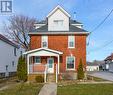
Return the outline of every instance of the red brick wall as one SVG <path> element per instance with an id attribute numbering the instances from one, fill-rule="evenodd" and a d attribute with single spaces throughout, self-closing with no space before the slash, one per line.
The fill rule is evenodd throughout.
<path id="1" fill-rule="evenodd" d="M 68 46 L 68 35 L 49 35 L 48 38 L 48 48 L 55 50 L 57 50 L 63 52 L 63 55 L 59 58 L 61 58 L 60 68 L 60 72 L 65 72 L 66 70 L 66 56 L 68 56 L 72 54 L 74 57 L 75 55 L 75 61 L 76 59 L 75 65 L 76 63 L 75 68 L 77 69 L 80 59 L 84 60 L 83 61 L 84 67 L 86 64 L 86 35 L 75 35 L 75 48 L 73 49 L 69 49 Z M 32 49 L 41 48 L 41 35 L 32 35 L 31 38 L 30 43 L 30 47 L 32 51 Z"/>

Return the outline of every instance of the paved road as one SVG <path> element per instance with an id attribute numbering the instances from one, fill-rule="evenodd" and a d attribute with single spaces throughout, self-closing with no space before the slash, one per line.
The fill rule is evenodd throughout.
<path id="1" fill-rule="evenodd" d="M 44 85 L 39 93 L 39 95 L 57 95 L 57 84 L 55 83 L 48 83 Z"/>
<path id="2" fill-rule="evenodd" d="M 107 72 L 104 71 L 100 71 L 102 72 L 93 72 L 88 74 L 95 77 L 98 77 L 106 80 L 113 81 L 113 73 L 109 72 L 105 71 Z"/>

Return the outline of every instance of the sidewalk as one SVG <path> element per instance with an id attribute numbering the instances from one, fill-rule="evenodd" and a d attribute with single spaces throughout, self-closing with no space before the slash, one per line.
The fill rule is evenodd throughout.
<path id="1" fill-rule="evenodd" d="M 56 95 L 57 93 L 57 84 L 55 83 L 48 83 L 44 85 L 39 93 L 39 95 Z"/>

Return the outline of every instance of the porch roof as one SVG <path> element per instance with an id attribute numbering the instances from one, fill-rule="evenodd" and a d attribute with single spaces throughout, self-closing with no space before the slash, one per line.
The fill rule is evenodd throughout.
<path id="1" fill-rule="evenodd" d="M 35 56 L 55 56 L 63 54 L 63 52 L 55 50 L 54 50 L 47 48 L 40 48 L 32 50 L 31 50 L 24 53 L 23 52 L 24 55 Z"/>

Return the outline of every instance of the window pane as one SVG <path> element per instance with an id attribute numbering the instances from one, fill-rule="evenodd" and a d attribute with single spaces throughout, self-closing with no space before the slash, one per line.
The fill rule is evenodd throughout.
<path id="1" fill-rule="evenodd" d="M 74 42 L 69 42 L 69 47 L 74 47 Z"/>
<path id="2" fill-rule="evenodd" d="M 14 48 L 14 56 L 16 56 L 16 48 Z"/>
<path id="3" fill-rule="evenodd" d="M 68 36 L 68 47 L 74 47 L 75 40 L 74 36 Z"/>
<path id="4" fill-rule="evenodd" d="M 67 60 L 67 68 L 69 69 L 73 69 L 74 67 L 74 57 L 68 57 Z"/>
<path id="5" fill-rule="evenodd" d="M 40 57 L 37 57 L 36 55 L 35 59 L 35 63 L 40 63 L 41 61 Z"/>
<path id="6" fill-rule="evenodd" d="M 48 37 L 46 36 L 42 36 L 42 47 L 47 47 L 48 45 Z"/>
<path id="7" fill-rule="evenodd" d="M 63 24 L 63 20 L 54 20 L 54 24 L 60 26 L 64 25 Z"/>
<path id="8" fill-rule="evenodd" d="M 45 47 L 47 47 L 47 42 L 42 42 L 42 46 Z"/>

